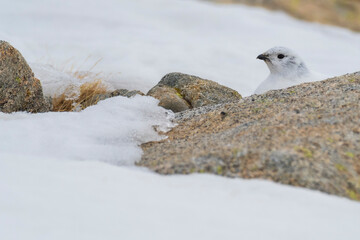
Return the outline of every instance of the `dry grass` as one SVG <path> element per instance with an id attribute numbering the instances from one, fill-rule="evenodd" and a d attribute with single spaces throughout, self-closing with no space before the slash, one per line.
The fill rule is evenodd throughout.
<path id="1" fill-rule="evenodd" d="M 241 3 L 254 6 L 260 6 L 274 10 L 282 10 L 297 18 L 309 21 L 316 22 L 344 27 L 356 31 L 360 31 L 360 0 L 316 0 L 318 1 L 310 0 L 207 0 L 220 3 Z"/>
<path id="2" fill-rule="evenodd" d="M 68 96 L 67 91 L 58 96 L 55 96 L 52 101 L 53 105 L 53 111 L 61 112 L 68 111 L 77 111 L 82 110 L 89 106 L 97 104 L 99 100 L 99 94 L 103 94 L 107 93 L 107 87 L 101 80 L 97 80 L 92 82 L 86 82 L 80 86 L 80 94 L 77 96 Z"/>
<path id="3" fill-rule="evenodd" d="M 75 72 L 73 66 L 70 71 L 74 77 L 80 81 L 78 82 L 84 81 L 89 78 L 94 79 L 93 81 L 83 83 L 75 92 L 74 89 L 78 87 L 74 86 L 70 86 L 61 94 L 53 97 L 52 101 L 53 105 L 53 111 L 60 112 L 80 111 L 90 106 L 98 103 L 99 99 L 99 94 L 106 94 L 108 91 L 107 86 L 103 82 L 100 76 L 102 73 L 93 74 L 92 71 L 95 66 L 102 60 L 100 59 L 94 63 L 92 67 L 87 71 L 82 71 L 76 70 Z"/>

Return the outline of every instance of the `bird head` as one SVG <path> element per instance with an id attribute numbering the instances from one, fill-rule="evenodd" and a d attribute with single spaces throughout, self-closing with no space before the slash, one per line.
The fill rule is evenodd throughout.
<path id="1" fill-rule="evenodd" d="M 284 76 L 300 76 L 309 72 L 305 64 L 299 56 L 291 50 L 287 48 L 283 47 L 274 47 L 265 52 L 257 57 L 257 59 L 263 60 L 267 65 L 271 73 L 272 74 L 276 74 Z"/>

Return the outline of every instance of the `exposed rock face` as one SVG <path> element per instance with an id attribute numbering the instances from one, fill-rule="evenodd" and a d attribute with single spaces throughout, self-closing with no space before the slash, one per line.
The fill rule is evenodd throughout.
<path id="1" fill-rule="evenodd" d="M 148 167 L 157 172 L 163 174 L 206 172 L 232 177 L 269 179 L 277 182 L 319 190 L 328 193 L 360 200 L 360 72 L 318 82 L 306 83 L 286 89 L 270 91 L 261 95 L 254 95 L 236 102 L 204 107 L 181 112 L 176 114 L 176 121 L 178 125 L 168 133 L 168 139 L 158 142 L 150 142 L 142 145 L 144 153 L 139 165 Z"/>
<path id="2" fill-rule="evenodd" d="M 32 113 L 49 111 L 51 108 L 51 103 L 44 98 L 41 85 L 39 80 L 35 78 L 31 69 L 19 51 L 5 41 L 0 41 L 0 111 L 8 113 L 18 111 L 27 111 Z"/>
<path id="3" fill-rule="evenodd" d="M 183 111 L 188 109 L 234 101 L 241 99 L 241 95 L 234 90 L 212 81 L 203 79 L 195 76 L 179 73 L 169 73 L 163 77 L 159 83 L 146 94 L 160 100 L 159 105 L 167 109 L 177 112 Z"/>

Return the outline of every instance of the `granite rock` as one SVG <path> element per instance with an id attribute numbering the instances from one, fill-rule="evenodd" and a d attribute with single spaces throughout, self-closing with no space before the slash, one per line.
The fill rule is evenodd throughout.
<path id="1" fill-rule="evenodd" d="M 197 108 L 177 113 L 175 119 L 177 126 L 167 133 L 167 139 L 157 142 L 143 143 L 142 148 L 144 153 L 138 165 L 147 167 L 161 174 L 187 174 L 197 172 L 205 172 L 230 177 L 266 179 L 281 183 L 308 188 L 360 201 L 360 72 L 318 82 L 306 83 L 285 89 L 270 91 L 261 95 L 254 95 L 235 102 L 214 105 Z"/>
<path id="2" fill-rule="evenodd" d="M 0 111 L 2 112 L 9 113 L 19 111 L 25 111 L 33 113 L 51 111 L 51 101 L 44 98 L 41 84 L 39 79 L 35 78 L 31 69 L 21 54 L 21 53 L 8 43 L 4 41 L 0 41 Z"/>
<path id="3" fill-rule="evenodd" d="M 82 102 L 82 108 L 86 108 L 86 107 L 94 105 L 98 103 L 99 101 L 107 99 L 112 97 L 121 96 L 130 98 L 136 95 L 139 95 L 144 96 L 145 94 L 140 91 L 136 90 L 118 89 L 111 92 L 105 93 L 97 94 L 88 99 L 85 100 L 87 101 Z"/>
<path id="4" fill-rule="evenodd" d="M 159 105 L 167 109 L 169 109 L 175 112 L 180 112 L 189 109 L 210 105 L 218 104 L 220 103 L 238 101 L 242 96 L 236 91 L 210 80 L 203 79 L 195 76 L 179 73 L 169 73 L 162 78 L 160 82 L 146 94 L 160 100 Z"/>

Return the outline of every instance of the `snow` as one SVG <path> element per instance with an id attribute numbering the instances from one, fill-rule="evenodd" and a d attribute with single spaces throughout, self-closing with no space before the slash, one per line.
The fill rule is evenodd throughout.
<path id="1" fill-rule="evenodd" d="M 52 96 L 50 97 L 58 96 L 62 94 L 66 94 L 66 97 L 70 99 L 74 97 L 79 96 L 80 92 L 80 86 L 86 81 L 81 81 L 70 73 L 65 72 L 60 70 L 49 64 L 33 63 L 31 65 L 32 70 L 36 73 L 36 78 L 41 79 L 41 83 L 43 88 L 43 92 L 45 96 Z"/>
<path id="2" fill-rule="evenodd" d="M 93 70 L 110 75 L 107 80 L 117 88 L 136 89 L 146 91 L 156 84 L 165 74 L 175 71 L 198 75 L 235 89 L 244 96 L 252 94 L 256 88 L 268 75 L 268 69 L 262 61 L 256 60 L 256 56 L 274 46 L 284 46 L 292 49 L 299 54 L 311 70 L 331 76 L 359 71 L 360 35 L 344 29 L 303 22 L 293 19 L 282 13 L 271 12 L 261 9 L 240 6 L 211 4 L 207 2 L 175 0 L 98 0 L 89 2 L 85 0 L 53 0 L 49 1 L 33 0 L 15 0 L 6 2 L 0 10 L 0 38 L 7 40 L 20 50 L 30 63 L 50 64 L 60 69 L 72 69 L 89 70 L 96 61 L 102 59 Z M 36 75 L 42 74 L 35 70 Z"/>
<path id="3" fill-rule="evenodd" d="M 1 239 L 108 239 L 274 239 L 300 239 L 352 239 L 359 235 L 360 214 L 360 204 L 352 201 L 307 190 L 280 185 L 266 181 L 230 179 L 207 175 L 177 176 L 166 177 L 131 168 L 117 167 L 94 161 L 85 163 L 77 161 L 30 157 L 26 159 L 17 155 L 8 156 L 1 154 L 0 170 L 0 187 L 3 197 L 0 198 L 0 233 Z"/>
<path id="4" fill-rule="evenodd" d="M 32 114 L 26 113 L 0 114 L 0 239 L 228 239 L 351 239 L 360 235 L 360 203 L 314 191 L 281 185 L 261 180 L 228 179 L 204 174 L 195 174 L 188 176 L 161 176 L 133 165 L 142 155 L 140 143 L 161 139 L 152 126 L 165 130 L 171 127 L 172 114 L 157 106 L 157 100 L 150 97 L 137 96 L 132 98 L 117 97 L 106 100 L 81 112 Z M 265 64 L 255 59 L 258 54 L 276 45 L 288 46 L 297 51 L 311 69 L 329 75 L 338 75 L 359 70 L 358 62 L 360 35 L 343 29 L 302 22 L 291 18 L 284 14 L 249 7 L 229 5 L 222 6 L 193 0 L 105 0 L 99 1 L 71 0 L 16 0 L 3 2 L 0 11 L 0 38 L 8 41 L 18 49 L 30 63 L 36 76 L 41 80 L 46 95 L 57 95 L 70 86 L 79 86 L 80 82 L 70 72 L 91 70 L 88 81 L 99 73 L 111 87 L 146 91 L 158 82 L 167 72 L 178 71 L 201 76 L 233 88 L 245 96 L 250 95 L 268 74 Z"/>
<path id="5" fill-rule="evenodd" d="M 159 100 L 149 97 L 143 97 L 138 95 L 133 98 L 129 99 L 125 97 L 114 97 L 101 102 L 80 112 L 68 112 L 64 113 L 56 112 L 37 114 L 18 113 L 8 114 L 0 113 L 0 152 L 5 152 L 9 154 L 21 154 L 25 156 L 36 156 L 60 158 L 65 158 L 77 160 L 95 160 L 107 162 L 119 165 L 133 165 L 136 160 L 140 159 L 142 153 L 138 145 L 144 142 L 163 139 L 155 132 L 152 126 L 158 126 L 163 129 L 169 128 L 173 125 L 169 122 L 173 114 L 157 106 Z"/>

